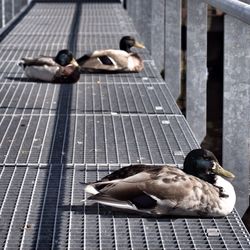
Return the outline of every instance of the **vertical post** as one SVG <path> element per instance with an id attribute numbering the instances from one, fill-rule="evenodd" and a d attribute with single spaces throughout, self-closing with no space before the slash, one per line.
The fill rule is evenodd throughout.
<path id="1" fill-rule="evenodd" d="M 5 0 L 1 0 L 1 8 L 2 16 L 1 17 L 2 21 L 2 25 L 0 26 L 4 27 L 5 25 Z"/>
<path id="2" fill-rule="evenodd" d="M 133 22 L 136 28 L 138 29 L 138 23 L 140 18 L 138 14 L 140 8 L 140 4 L 141 0 L 134 0 L 133 2 L 132 0 L 131 7 L 131 11 L 130 9 L 131 16 L 133 20 Z"/>
<path id="3" fill-rule="evenodd" d="M 249 178 L 250 156 L 250 89 L 250 46 L 250 26 L 238 20 L 231 16 L 225 15 L 224 42 L 224 84 L 223 117 L 223 163 L 227 169 L 231 169 L 236 175 L 234 187 L 237 195 L 237 200 L 236 207 L 238 212 L 242 216 L 248 207 L 249 203 Z"/>
<path id="4" fill-rule="evenodd" d="M 152 24 L 151 26 L 152 20 L 152 0 L 132 0 L 135 2 L 136 6 L 136 17 L 134 17 L 133 21 L 134 21 L 136 29 L 140 35 L 146 47 L 151 51 L 151 34 Z"/>
<path id="5" fill-rule="evenodd" d="M 2 1 L 0 1 L 0 28 L 2 28 Z"/>
<path id="6" fill-rule="evenodd" d="M 11 18 L 12 20 L 15 15 L 16 11 L 16 2 L 17 1 L 13 0 L 11 2 Z"/>
<path id="7" fill-rule="evenodd" d="M 132 17 L 134 16 L 132 16 L 133 12 L 133 5 L 134 1 L 137 1 L 135 0 L 127 0 L 126 3 L 127 11 L 129 16 Z"/>
<path id="8" fill-rule="evenodd" d="M 187 13 L 187 75 L 186 98 L 186 116 L 187 120 L 191 127 L 199 143 L 201 143 L 204 138 L 206 134 L 206 111 L 207 67 L 207 5 L 199 0 L 188 0 Z"/>
<path id="9" fill-rule="evenodd" d="M 148 48 L 160 72 L 164 67 L 163 63 L 164 57 L 163 59 L 164 49 L 164 0 L 154 0 L 156 1 L 148 0 L 130 0 L 127 4 L 128 13 L 133 19 L 135 26 L 147 48 Z"/>
<path id="10" fill-rule="evenodd" d="M 181 74 L 180 76 L 181 60 L 181 0 L 176 0 L 174 1 L 164 1 L 165 6 L 165 36 L 164 61 L 165 81 L 171 86 L 170 90 L 175 99 L 177 99 L 180 93 L 180 82 Z"/>
<path id="11" fill-rule="evenodd" d="M 166 1 L 158 0 L 153 0 L 151 4 L 151 8 L 149 7 L 151 11 L 151 53 L 157 67 L 159 71 L 163 70 L 164 68 L 164 13 L 164 2 Z"/>

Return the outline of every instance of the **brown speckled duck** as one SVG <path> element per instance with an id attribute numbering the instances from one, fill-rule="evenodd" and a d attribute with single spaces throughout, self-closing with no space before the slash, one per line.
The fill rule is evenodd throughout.
<path id="1" fill-rule="evenodd" d="M 85 187 L 85 192 L 92 195 L 86 199 L 98 203 L 113 207 L 151 215 L 152 216 L 160 216 L 164 215 L 171 216 L 189 216 L 216 217 L 225 216 L 233 210 L 236 201 L 236 197 L 234 189 L 230 182 L 223 177 L 234 178 L 234 175 L 221 167 L 213 153 L 204 149 L 195 149 L 190 152 L 185 159 L 183 170 L 173 166 L 169 166 L 135 165 L 122 168 L 93 183 L 88 183 Z"/>
<path id="2" fill-rule="evenodd" d="M 77 63 L 78 63 L 80 67 L 82 72 L 123 72 L 139 72 L 143 70 L 144 66 L 143 60 L 141 58 L 137 53 L 131 51 L 131 47 L 144 48 L 144 45 L 136 41 L 134 37 L 128 36 L 124 36 L 120 41 L 120 50 L 116 49 L 111 49 L 97 50 L 90 54 L 85 55 L 82 57 L 77 59 Z"/>
<path id="3" fill-rule="evenodd" d="M 72 53 L 67 50 L 62 50 L 57 53 L 56 57 L 42 56 L 35 58 L 22 58 L 19 64 L 23 69 L 27 77 L 31 79 L 39 80 L 47 82 L 58 83 L 74 83 L 78 81 L 80 77 L 80 71 L 79 66 L 74 58 Z"/>

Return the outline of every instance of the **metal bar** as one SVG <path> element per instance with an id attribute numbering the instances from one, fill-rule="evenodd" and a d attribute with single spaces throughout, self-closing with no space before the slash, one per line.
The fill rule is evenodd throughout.
<path id="1" fill-rule="evenodd" d="M 187 69 L 186 110 L 186 116 L 187 120 L 195 134 L 197 139 L 200 144 L 204 138 L 206 134 L 206 95 L 207 73 L 207 5 L 198 0 L 189 0 L 187 8 L 188 13 L 187 22 Z"/>
<path id="2" fill-rule="evenodd" d="M 16 7 L 16 3 L 18 3 L 14 0 L 12 0 L 11 3 L 11 19 L 15 16 L 15 12 L 16 8 L 14 7 Z M 19 2 L 21 0 L 17 1 Z"/>
<path id="3" fill-rule="evenodd" d="M 150 2 L 152 2 L 151 8 L 146 6 L 146 8 L 150 8 L 151 14 L 151 53 L 154 60 L 155 64 L 158 69 L 159 73 L 160 72 L 164 69 L 164 20 L 164 2 L 160 0 L 155 0 Z"/>
<path id="4" fill-rule="evenodd" d="M 135 1 L 140 1 L 140 9 L 139 13 L 140 17 L 136 27 L 145 45 L 150 52 L 153 52 L 151 51 L 152 45 L 152 9 L 153 1 L 149 0 L 137 0 Z"/>
<path id="5" fill-rule="evenodd" d="M 250 162 L 249 145 L 250 132 L 249 128 L 250 122 L 249 114 L 250 106 L 250 75 L 249 71 L 250 65 L 250 46 L 250 26 L 230 16 L 225 16 L 224 55 L 224 84 L 223 117 L 223 162 L 229 170 L 230 169 L 236 174 L 235 185 L 237 197 L 237 202 L 236 206 L 237 210 L 242 217 L 249 204 L 249 166 Z"/>
<path id="6" fill-rule="evenodd" d="M 129 16 L 134 17 L 132 16 L 133 12 L 133 5 L 135 1 L 131 0 L 127 0 L 126 2 L 126 6 L 127 10 Z"/>
<path id="7" fill-rule="evenodd" d="M 180 80 L 181 74 L 180 76 L 181 56 L 181 1 L 179 0 L 173 1 L 165 1 L 165 36 L 164 61 L 164 65 L 165 81 L 171 86 L 170 88 L 171 92 L 175 99 L 177 99 L 180 93 Z"/>
<path id="8" fill-rule="evenodd" d="M 6 238 L 6 244 L 4 249 L 8 249 L 8 244 L 12 244 L 11 239 L 11 234 L 14 230 L 14 226 L 13 226 L 17 216 L 18 208 L 20 205 L 21 196 L 23 192 L 24 188 L 24 184 L 26 180 L 28 173 L 29 168 L 26 168 L 25 174 L 24 174 L 20 189 L 18 193 L 15 208 L 12 217 L 11 222 L 9 226 L 10 230 L 9 228 L 8 234 Z M 24 227 L 25 229 L 25 224 Z M 14 174 L 13 175 L 14 177 Z"/>
<path id="9" fill-rule="evenodd" d="M 5 16 L 5 0 L 3 0 L 1 1 L 1 5 L 2 17 L 1 15 L 2 21 L 2 27 L 4 27 L 6 22 L 5 19 L 6 19 Z"/>
<path id="10" fill-rule="evenodd" d="M 220 9 L 221 10 L 230 15 L 248 24 L 250 24 L 250 5 L 241 1 L 237 0 L 203 0 L 203 2 L 205 2 L 208 4 Z"/>

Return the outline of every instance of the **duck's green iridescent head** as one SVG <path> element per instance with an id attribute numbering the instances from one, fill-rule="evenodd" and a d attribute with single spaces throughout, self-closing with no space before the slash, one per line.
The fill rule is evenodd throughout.
<path id="1" fill-rule="evenodd" d="M 125 36 L 121 38 L 120 43 L 120 49 L 126 51 L 126 52 L 130 52 L 130 50 L 132 47 L 141 48 L 145 48 L 145 46 L 141 43 L 135 40 L 135 38 L 130 36 Z"/>
<path id="2" fill-rule="evenodd" d="M 215 175 L 219 175 L 223 177 L 232 178 L 236 177 L 230 172 L 221 167 L 217 159 L 214 154 L 210 151 L 205 149 L 195 149 L 190 152 L 186 157 L 184 163 L 184 171 L 188 174 L 190 174 L 210 182 L 211 177 Z"/>
<path id="3" fill-rule="evenodd" d="M 74 59 L 73 53 L 70 51 L 66 49 L 62 50 L 60 50 L 57 54 L 55 58 L 55 62 L 62 66 L 66 66 L 67 65 L 72 64 L 72 62 Z"/>

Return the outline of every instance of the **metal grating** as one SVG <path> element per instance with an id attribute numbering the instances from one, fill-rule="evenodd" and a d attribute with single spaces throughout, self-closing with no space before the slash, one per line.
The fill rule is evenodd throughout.
<path id="1" fill-rule="evenodd" d="M 60 163 L 70 164 L 77 163 L 98 163 L 102 164 L 109 163 L 152 163 L 156 164 L 171 163 L 182 163 L 184 155 L 193 148 L 198 146 L 183 117 L 179 115 L 136 115 L 122 114 L 102 115 L 82 114 L 60 115 L 50 114 L 46 115 L 37 113 L 39 114 L 7 115 L 0 115 L 0 163 L 5 164 L 42 164 L 51 163 L 55 164 Z"/>
<path id="2" fill-rule="evenodd" d="M 83 74 L 77 84 L 67 85 L 40 83 L 26 79 L 16 62 L 23 56 L 54 55 L 61 48 L 72 47 L 71 40 L 72 23 L 75 17 L 76 9 L 81 3 L 78 32 L 73 34 L 77 42 L 74 49 L 78 57 L 90 50 L 109 47 L 117 48 L 121 35 L 131 34 L 139 38 L 130 20 L 118 1 L 110 0 L 80 1 L 44 0 L 37 1 L 29 12 L 0 43 L 0 216 L 0 249 L 139 249 L 250 249 L 250 237 L 236 211 L 224 218 L 219 219 L 179 218 L 149 218 L 112 211 L 106 207 L 80 203 L 84 199 L 83 182 L 94 181 L 127 164 L 139 162 L 153 164 L 173 163 L 182 166 L 184 157 L 190 150 L 198 145 L 188 125 L 175 104 L 167 86 L 158 72 L 147 50 L 138 50 L 145 61 L 145 70 L 138 74 Z"/>
<path id="3" fill-rule="evenodd" d="M 179 111 L 171 96 L 166 84 L 119 84 L 104 84 L 98 81 L 94 84 L 90 83 L 75 85 L 66 85 L 61 88 L 59 85 L 47 85 L 46 88 L 33 82 L 15 84 L 16 79 L 22 79 L 22 71 L 19 75 L 11 76 L 12 74 L 8 73 L 5 79 L 7 79 L 4 85 L 0 86 L 0 114 L 28 114 L 37 113 L 38 109 L 44 114 L 53 114 L 57 113 L 64 114 L 71 114 L 100 113 L 108 114 L 112 113 L 125 114 L 179 114 Z M 48 106 L 49 101 L 56 105 Z"/>
<path id="4" fill-rule="evenodd" d="M 1 166 L 1 187 L 0 191 L 1 211 L 2 216 L 1 221 L 1 228 L 0 245 L 10 249 L 36 249 L 49 249 L 53 248 L 62 249 L 66 248 L 73 249 L 198 249 L 249 249 L 249 240 L 248 235 L 243 225 L 238 219 L 238 215 L 235 211 L 227 217 L 219 219 L 179 218 L 174 219 L 166 218 L 159 219 L 142 217 L 109 210 L 101 206 L 87 204 L 83 205 L 79 201 L 85 197 L 82 191 L 82 182 L 95 180 L 120 167 L 120 165 L 67 165 Z"/>

